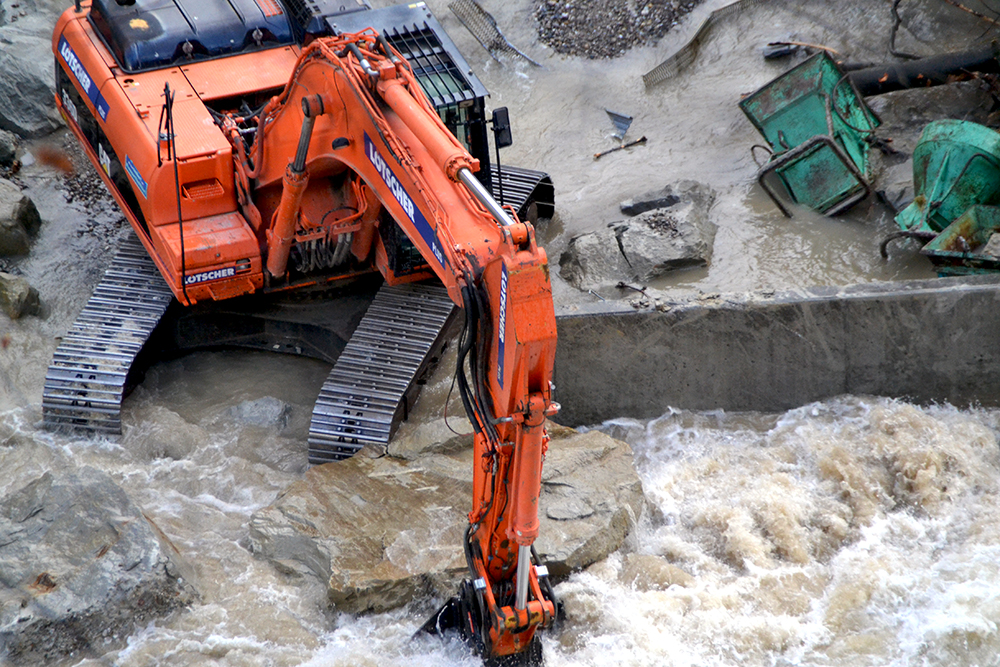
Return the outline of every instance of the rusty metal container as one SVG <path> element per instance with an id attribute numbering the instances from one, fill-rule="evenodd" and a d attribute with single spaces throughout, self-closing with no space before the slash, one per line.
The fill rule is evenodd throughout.
<path id="1" fill-rule="evenodd" d="M 896 216 L 896 222 L 903 230 L 931 235 L 942 231 L 972 206 L 1000 204 L 1000 133 L 973 122 L 957 120 L 940 120 L 927 124 L 913 153 L 914 189 L 916 196 L 913 203 Z"/>
<path id="2" fill-rule="evenodd" d="M 758 180 L 786 216 L 790 213 L 764 178 L 774 172 L 792 201 L 829 215 L 842 212 L 862 199 L 870 192 L 868 165 L 869 144 L 867 140 L 881 121 L 867 106 L 849 78 L 839 68 L 826 52 L 819 52 L 775 79 L 740 102 L 740 108 L 769 144 L 772 151 L 771 158 L 758 174 Z"/>
<path id="3" fill-rule="evenodd" d="M 929 257 L 940 276 L 966 275 L 1000 271 L 1000 237 L 991 243 L 991 238 L 995 235 L 1000 235 L 1000 207 L 995 206 L 977 205 L 971 207 L 922 248 L 921 253 Z"/>

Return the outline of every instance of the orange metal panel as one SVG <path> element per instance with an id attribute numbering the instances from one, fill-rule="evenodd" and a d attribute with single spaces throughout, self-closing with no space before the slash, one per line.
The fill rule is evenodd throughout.
<path id="1" fill-rule="evenodd" d="M 104 60 L 97 49 L 92 48 L 91 32 L 82 14 L 78 16 L 70 9 L 61 16 L 60 25 L 65 21 L 65 27 L 63 31 L 57 30 L 53 36 L 53 50 L 57 64 L 70 72 L 70 78 L 80 90 L 91 115 L 101 120 L 105 120 L 105 114 L 99 113 L 93 102 L 98 94 L 107 96 L 105 89 L 113 85 L 112 76 Z M 102 110 L 110 115 L 114 112 L 106 108 Z"/>
<path id="2" fill-rule="evenodd" d="M 185 221 L 183 238 L 185 262 L 183 268 L 185 288 L 181 288 L 181 240 L 179 226 L 175 223 L 150 229 L 153 244 L 159 255 L 165 258 L 172 280 L 168 282 L 180 300 L 184 293 L 190 301 L 217 300 L 252 293 L 263 286 L 262 264 L 256 239 L 243 217 L 238 212 Z"/>
<path id="3" fill-rule="evenodd" d="M 118 104 L 124 112 L 131 103 L 134 113 L 124 126 L 109 126 L 107 132 L 123 163 L 126 157 L 121 151 L 126 151 L 138 175 L 148 183 L 149 200 L 144 196 L 140 201 L 150 226 L 174 223 L 177 218 L 176 190 L 172 163 L 166 161 L 168 154 L 166 142 L 158 142 L 165 83 L 174 93 L 174 118 L 180 187 L 187 196 L 182 197 L 182 211 L 185 219 L 199 218 L 236 210 L 235 194 L 229 184 L 233 183 L 231 146 L 178 67 L 149 72 L 122 76 L 116 79 L 122 88 L 108 85 L 110 100 L 122 94 L 128 99 Z M 217 182 L 219 187 L 195 189 L 199 196 L 191 195 L 194 184 L 202 186 Z"/>
<path id="4" fill-rule="evenodd" d="M 184 222 L 185 269 L 188 274 L 219 265 L 233 264 L 240 259 L 257 259 L 259 268 L 259 251 L 257 239 L 241 214 L 233 212 Z M 168 258 L 176 272 L 180 273 L 180 234 L 178 225 L 174 223 L 150 229 L 155 244 L 163 248 L 162 254 Z"/>
<path id="5" fill-rule="evenodd" d="M 194 63 L 181 68 L 192 88 L 202 99 L 208 101 L 240 96 L 255 92 L 271 90 L 284 87 L 294 68 L 299 54 L 297 48 L 287 46 L 279 48 Z"/>
<path id="6" fill-rule="evenodd" d="M 179 67 L 123 76 L 119 79 L 124 92 L 145 124 L 150 138 L 155 142 L 164 100 L 164 88 L 167 83 L 174 94 L 174 117 L 178 155 L 182 160 L 197 156 L 230 151 L 230 145 Z"/>

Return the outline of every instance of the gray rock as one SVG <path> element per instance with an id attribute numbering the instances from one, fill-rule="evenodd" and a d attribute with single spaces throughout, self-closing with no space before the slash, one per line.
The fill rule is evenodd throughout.
<path id="1" fill-rule="evenodd" d="M 317 577 L 328 583 L 329 598 L 338 610 L 353 612 L 390 609 L 429 593 L 450 597 L 467 573 L 461 544 L 471 500 L 473 463 L 470 437 L 463 450 L 446 454 L 433 453 L 411 461 L 363 452 L 348 460 L 314 467 L 270 506 L 254 514 L 249 524 L 252 549 L 285 573 Z M 543 472 L 543 489 L 540 501 L 540 534 L 534 545 L 554 576 L 561 576 L 602 559 L 619 547 L 644 506 L 642 487 L 633 467 L 630 447 L 596 431 L 584 434 L 552 425 L 552 436 Z"/>
<path id="2" fill-rule="evenodd" d="M 15 159 L 18 142 L 17 136 L 10 132 L 0 129 L 0 167 L 11 167 Z"/>
<path id="3" fill-rule="evenodd" d="M 247 425 L 262 427 L 283 427 L 287 424 L 290 408 L 287 404 L 274 397 L 267 396 L 262 398 L 243 402 L 229 409 L 229 413 L 235 420 Z"/>
<path id="4" fill-rule="evenodd" d="M 988 241 L 978 253 L 978 254 L 987 255 L 995 257 L 1000 257 L 1000 233 L 992 233 Z"/>
<path id="5" fill-rule="evenodd" d="M 689 200 L 668 208 L 654 209 L 638 215 L 626 224 L 619 226 L 616 230 L 622 252 L 629 264 L 635 280 L 645 282 L 673 270 L 707 265 L 711 258 L 716 226 L 707 219 L 707 209 Z"/>
<path id="6" fill-rule="evenodd" d="M 0 179 L 0 256 L 24 255 L 29 252 L 31 239 L 39 230 L 41 223 L 40 216 L 33 201 L 22 193 L 19 187 L 8 180 Z"/>
<path id="7" fill-rule="evenodd" d="M 0 272 L 0 307 L 6 315 L 12 319 L 17 319 L 29 315 L 37 315 L 40 311 L 40 302 L 39 293 L 23 278 L 6 273 Z"/>
<path id="8" fill-rule="evenodd" d="M 5 103 L 0 106 L 0 128 L 11 131 L 23 137 L 40 137 L 58 128 L 61 123 L 54 104 L 54 75 L 51 32 L 54 21 L 48 23 L 48 35 L 35 32 L 44 26 L 37 19 L 30 22 L 20 22 L 0 28 L 0 97 Z M 29 32 L 22 31 L 21 25 L 31 28 Z"/>
<path id="9" fill-rule="evenodd" d="M 714 192 L 706 186 L 692 181 L 685 181 L 623 203 L 621 210 L 637 214 L 631 219 L 609 225 L 611 229 L 588 233 L 572 238 L 560 259 L 560 274 L 568 282 L 583 290 L 611 287 L 621 281 L 647 281 L 672 270 L 707 264 L 711 259 L 716 227 L 708 218 L 708 212 L 715 198 Z M 669 203 L 667 207 L 647 208 L 663 202 Z"/>
<path id="10" fill-rule="evenodd" d="M 562 278 L 582 290 L 611 286 L 622 280 L 631 280 L 632 276 L 631 268 L 620 248 L 617 235 L 613 229 L 607 229 L 583 234 L 571 238 L 565 251 L 560 256 L 559 265 Z"/>
<path id="11" fill-rule="evenodd" d="M 698 207 L 707 211 L 715 201 L 715 193 L 709 186 L 694 181 L 686 180 L 673 184 L 669 184 L 658 190 L 651 191 L 622 202 L 619 208 L 624 215 L 633 216 L 658 208 L 669 208 L 682 201 L 691 201 L 696 203 Z"/>
<path id="12" fill-rule="evenodd" d="M 103 654 L 111 643 L 119 643 L 136 628 L 192 602 L 197 594 L 181 573 L 187 571 L 174 545 L 142 513 L 105 472 L 86 467 L 74 472 L 48 473 L 0 501 L 0 658 L 16 664 L 38 664 L 71 655 Z"/>
<path id="13" fill-rule="evenodd" d="M 915 197 L 913 182 L 912 158 L 905 158 L 901 163 L 880 168 L 880 175 L 876 184 L 876 192 L 883 202 L 898 213 L 911 204 Z"/>

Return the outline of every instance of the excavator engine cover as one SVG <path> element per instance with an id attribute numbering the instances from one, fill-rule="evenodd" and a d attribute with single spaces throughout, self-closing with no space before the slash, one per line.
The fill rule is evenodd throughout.
<path id="1" fill-rule="evenodd" d="M 113 0 L 92 0 L 90 20 L 123 69 L 133 73 L 174 64 L 187 63 L 264 48 L 294 43 L 292 28 L 285 13 L 273 10 L 274 1 L 258 3 L 253 0 L 232 0 L 226 3 L 207 2 L 196 0 L 178 0 L 156 3 L 139 0 L 135 5 L 123 7 Z"/>

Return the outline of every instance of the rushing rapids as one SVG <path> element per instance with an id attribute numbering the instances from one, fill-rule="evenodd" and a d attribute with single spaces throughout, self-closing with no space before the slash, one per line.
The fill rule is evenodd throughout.
<path id="1" fill-rule="evenodd" d="M 824 665 L 987 664 L 1000 648 L 1000 617 L 995 583 L 1000 575 L 1000 490 L 999 411 L 919 407 L 885 399 L 844 397 L 776 415 L 672 412 L 649 422 L 614 420 L 599 428 L 632 443 L 649 506 L 627 545 L 619 553 L 558 585 L 570 622 L 546 643 L 547 665 Z M 460 645 L 409 638 L 427 610 L 426 601 L 390 613 L 366 616 L 329 615 L 319 582 L 284 577 L 245 548 L 249 514 L 269 503 L 302 470 L 311 388 L 322 383 L 324 369 L 316 362 L 277 360 L 263 354 L 198 354 L 157 366 L 129 404 L 123 442 L 62 438 L 35 429 L 36 407 L 12 408 L 3 414 L 3 494 L 49 469 L 91 465 L 109 470 L 150 517 L 165 530 L 195 567 L 202 603 L 146 627 L 99 658 L 68 661 L 79 665 L 412 664 L 472 665 Z M 278 394 L 259 385 L 260 374 L 288 378 Z M 230 381 L 221 386 L 210 379 L 225 367 Z"/>

